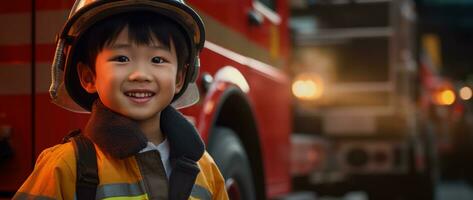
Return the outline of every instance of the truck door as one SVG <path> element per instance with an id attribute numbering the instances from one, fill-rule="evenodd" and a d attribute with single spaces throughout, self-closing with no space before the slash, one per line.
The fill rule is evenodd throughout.
<path id="1" fill-rule="evenodd" d="M 32 170 L 37 156 L 45 149 L 61 142 L 61 140 L 69 131 L 83 127 L 87 119 L 88 115 L 72 113 L 52 104 L 49 97 L 50 69 L 54 54 L 55 46 L 55 36 L 61 29 L 75 0 L 60 1 L 50 0 L 37 1 L 33 0 L 5 1 L 0 8 L 0 22 L 2 26 L 0 32 L 0 173 L 0 197 L 11 197 L 16 190 L 20 187 Z"/>
<path id="2" fill-rule="evenodd" d="M 33 86 L 34 76 L 34 67 L 33 57 L 34 53 L 33 44 L 32 1 L 29 0 L 5 1 L 0 8 L 0 24 L 2 24 L 2 28 L 0 28 L 0 135 L 0 180 L 0 196 L 5 195 L 7 191 L 11 193 L 16 190 L 27 177 L 33 166 L 33 143 L 34 133 L 32 127 L 34 126 L 33 117 L 34 90 Z"/>

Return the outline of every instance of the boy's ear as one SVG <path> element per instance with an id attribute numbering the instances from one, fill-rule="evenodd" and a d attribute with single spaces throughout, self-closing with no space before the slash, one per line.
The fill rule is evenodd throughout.
<path id="1" fill-rule="evenodd" d="M 184 69 L 178 70 L 176 77 L 176 87 L 175 94 L 179 93 L 182 88 L 184 84 L 186 69 L 187 71 L 187 65 L 186 67 L 182 68 Z"/>
<path id="2" fill-rule="evenodd" d="M 95 80 L 95 75 L 91 68 L 88 66 L 82 63 L 78 63 L 77 66 L 78 73 L 81 84 L 84 89 L 89 93 L 96 93 Z"/>

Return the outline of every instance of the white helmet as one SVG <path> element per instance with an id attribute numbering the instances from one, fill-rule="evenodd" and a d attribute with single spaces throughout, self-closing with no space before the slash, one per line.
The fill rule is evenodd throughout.
<path id="1" fill-rule="evenodd" d="M 76 112 L 90 112 L 93 101 L 97 98 L 96 94 L 90 94 L 83 89 L 78 78 L 76 67 L 76 59 L 72 59 L 74 53 L 77 47 L 76 42 L 86 30 L 99 21 L 111 15 L 134 11 L 148 11 L 155 12 L 168 17 L 179 25 L 185 32 L 188 37 L 186 40 L 190 49 L 190 57 L 185 75 L 185 81 L 183 87 L 179 93 L 175 95 L 172 104 L 175 108 L 181 108 L 189 106 L 198 101 L 199 97 L 199 92 L 195 83 L 198 73 L 200 64 L 198 55 L 203 48 L 205 40 L 205 31 L 203 22 L 197 13 L 191 8 L 185 4 L 183 0 L 76 0 L 76 1 L 62 30 L 57 38 L 57 46 L 54 59 L 52 66 L 52 81 L 49 92 L 53 102 L 58 105 L 66 109 Z"/>

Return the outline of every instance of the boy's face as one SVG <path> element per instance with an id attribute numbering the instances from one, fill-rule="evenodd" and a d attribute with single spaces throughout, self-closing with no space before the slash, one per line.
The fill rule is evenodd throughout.
<path id="1" fill-rule="evenodd" d="M 178 93 L 182 87 L 183 83 L 183 72 L 177 76 L 177 58 L 175 49 L 172 40 L 169 49 L 164 46 L 157 40 L 148 46 L 138 45 L 130 41 L 128 35 L 128 28 L 124 28 L 114 43 L 107 45 L 97 55 L 94 74 L 89 67 L 79 64 L 78 68 L 82 85 L 90 93 L 97 92 L 101 101 L 110 109 L 123 115 L 139 121 L 145 120 L 157 116 L 165 107 L 169 105 L 174 95 Z"/>

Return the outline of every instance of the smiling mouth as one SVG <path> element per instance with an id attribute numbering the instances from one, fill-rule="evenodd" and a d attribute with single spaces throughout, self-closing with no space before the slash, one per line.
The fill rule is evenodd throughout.
<path id="1" fill-rule="evenodd" d="M 136 104 L 143 104 L 149 102 L 156 93 L 149 91 L 129 91 L 124 93 L 130 100 Z"/>
<path id="2" fill-rule="evenodd" d="M 155 95 L 155 93 L 151 92 L 126 92 L 125 95 L 129 97 L 138 98 L 147 98 L 151 97 Z"/>

